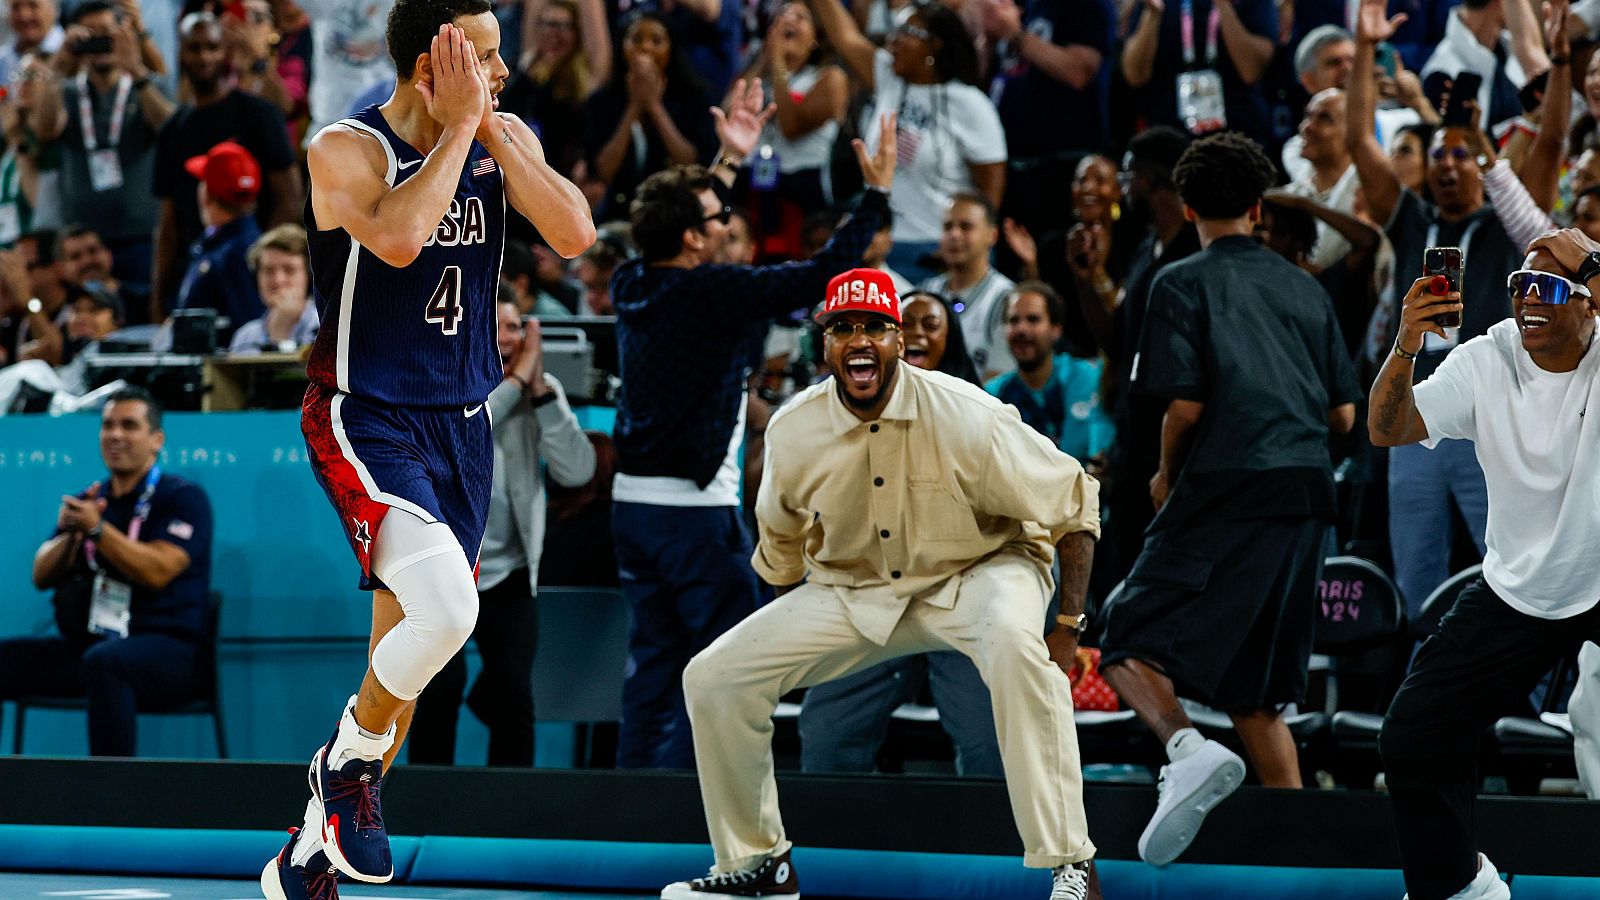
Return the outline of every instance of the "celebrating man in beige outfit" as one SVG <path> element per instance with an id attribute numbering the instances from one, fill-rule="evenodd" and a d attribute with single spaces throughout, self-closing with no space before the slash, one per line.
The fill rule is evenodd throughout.
<path id="1" fill-rule="evenodd" d="M 1081 900 L 1090 895 L 1092 844 L 1088 839 L 1069 679 L 1093 548 L 1099 532 L 1098 485 L 1073 459 L 1021 421 L 1015 409 L 958 379 L 900 364 L 899 301 L 887 274 L 856 268 L 832 279 L 820 314 L 832 378 L 801 393 L 777 412 L 768 425 L 764 477 L 756 503 L 759 535 L 753 568 L 782 594 L 692 659 L 683 677 L 701 785 L 716 862 L 710 875 L 664 888 L 663 900 L 733 897 L 797 897 L 800 891 L 779 814 L 771 750 L 771 716 L 782 693 L 838 678 L 892 658 L 914 653 L 956 649 L 973 659 L 990 690 L 1013 810 L 1029 867 L 1055 869 L 1051 900 Z M 1063 584 L 1058 628 L 1043 638 L 1052 590 L 1051 562 L 1059 549 Z"/>

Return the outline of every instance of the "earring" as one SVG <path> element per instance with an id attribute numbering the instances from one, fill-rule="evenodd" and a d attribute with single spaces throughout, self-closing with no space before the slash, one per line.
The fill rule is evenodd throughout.
<path id="1" fill-rule="evenodd" d="M 928 67 L 932 68 L 935 64 L 936 61 L 934 56 L 929 55 L 925 57 L 925 63 Z"/>
<path id="2" fill-rule="evenodd" d="M 1113 203 L 1110 208 L 1110 217 L 1113 222 L 1119 222 L 1122 215 L 1120 203 L 1114 202 Z"/>

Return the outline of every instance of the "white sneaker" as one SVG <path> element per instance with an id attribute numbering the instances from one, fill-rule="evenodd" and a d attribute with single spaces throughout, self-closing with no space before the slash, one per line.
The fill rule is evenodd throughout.
<path id="1" fill-rule="evenodd" d="M 1052 890 L 1048 900 L 1085 900 L 1088 896 L 1088 885 L 1087 862 L 1055 868 Z"/>
<path id="2" fill-rule="evenodd" d="M 1510 900 L 1512 895 L 1507 884 L 1499 878 L 1499 874 L 1493 864 L 1484 854 L 1479 853 L 1480 864 L 1479 869 L 1473 881 L 1464 889 L 1451 896 L 1450 900 Z M 1409 900 L 1409 893 L 1404 898 Z"/>
<path id="3" fill-rule="evenodd" d="M 1207 740 L 1201 748 L 1183 760 L 1163 767 L 1160 774 L 1158 807 L 1139 840 L 1138 847 L 1141 858 L 1152 865 L 1168 865 L 1185 851 L 1195 837 L 1206 815 L 1242 783 L 1245 773 L 1244 760 L 1215 740 Z"/>

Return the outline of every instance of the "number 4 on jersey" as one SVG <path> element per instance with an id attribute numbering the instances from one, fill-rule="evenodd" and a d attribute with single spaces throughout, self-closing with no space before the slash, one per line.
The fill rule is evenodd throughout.
<path id="1" fill-rule="evenodd" d="M 441 280 L 428 302 L 425 312 L 425 320 L 430 323 L 440 325 L 443 334 L 448 336 L 457 334 L 457 327 L 464 314 L 461 299 L 461 270 L 459 266 L 447 266 L 444 271 Z"/>

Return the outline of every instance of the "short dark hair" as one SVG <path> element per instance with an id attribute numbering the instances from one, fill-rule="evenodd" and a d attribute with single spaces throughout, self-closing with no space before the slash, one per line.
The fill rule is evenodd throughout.
<path id="1" fill-rule="evenodd" d="M 407 81 L 414 76 L 417 57 L 430 51 L 432 39 L 438 35 L 440 26 L 453 23 L 462 16 L 473 16 L 492 12 L 493 8 L 489 0 L 396 0 L 387 17 L 385 34 L 389 52 L 399 80 Z"/>
<path id="2" fill-rule="evenodd" d="M 1136 164 L 1142 164 L 1149 168 L 1160 186 L 1172 186 L 1172 172 L 1192 141 L 1188 133 L 1170 126 L 1158 125 L 1146 129 L 1130 138 L 1127 151 Z"/>
<path id="3" fill-rule="evenodd" d="M 953 206 L 958 203 L 964 203 L 977 206 L 983 211 L 987 223 L 992 226 L 998 224 L 998 211 L 996 205 L 987 195 L 974 191 L 958 191 L 950 196 L 950 205 Z"/>
<path id="4" fill-rule="evenodd" d="M 704 229 L 706 213 L 698 195 L 701 190 L 712 189 L 712 177 L 704 165 L 672 166 L 649 176 L 639 187 L 629 209 L 634 240 L 638 244 L 644 262 L 651 263 L 672 259 L 682 251 L 682 234 L 686 229 Z"/>
<path id="5" fill-rule="evenodd" d="M 106 12 L 112 12 L 120 23 L 122 17 L 120 9 L 106 0 L 81 0 L 72 9 L 68 20 L 68 24 L 77 24 L 90 15 Z"/>
<path id="6" fill-rule="evenodd" d="M 497 304 L 506 304 L 517 306 L 520 312 L 520 306 L 515 286 L 503 276 L 497 283 L 497 289 L 496 300 Z"/>
<path id="7" fill-rule="evenodd" d="M 1302 247 L 1307 254 L 1311 253 L 1315 247 L 1317 240 L 1316 220 L 1310 212 L 1266 199 L 1263 203 L 1264 210 L 1269 210 L 1272 217 L 1272 230 L 1288 235 Z"/>
<path id="8" fill-rule="evenodd" d="M 1225 132 L 1198 139 L 1186 150 L 1174 169 L 1173 176 L 1182 200 L 1201 219 L 1222 220 L 1240 217 L 1260 201 L 1262 194 L 1276 182 L 1276 171 L 1259 144 L 1238 132 Z"/>
<path id="9" fill-rule="evenodd" d="M 70 223 L 55 233 L 55 237 L 52 248 L 53 258 L 62 258 L 65 254 L 65 244 L 67 240 L 93 234 L 104 246 L 104 239 L 97 229 L 81 223 Z"/>
<path id="10" fill-rule="evenodd" d="M 529 244 L 518 239 L 509 237 L 504 242 L 501 271 L 502 279 L 514 282 L 518 276 L 527 276 L 531 287 L 537 280 L 537 259 Z"/>
<path id="11" fill-rule="evenodd" d="M 1010 293 L 1011 298 L 1026 293 L 1037 294 L 1045 299 L 1048 321 L 1053 325 L 1062 325 L 1065 315 L 1065 308 L 1062 296 L 1049 284 L 1040 280 L 1025 280 L 1015 285 Z"/>
<path id="12" fill-rule="evenodd" d="M 162 406 L 150 392 L 143 388 L 135 386 L 126 386 L 112 393 L 106 400 L 102 409 L 118 402 L 140 402 L 146 405 L 146 419 L 152 432 L 162 431 L 164 410 Z"/>

